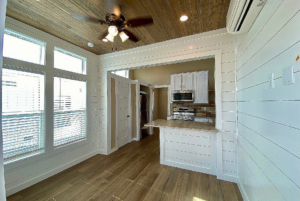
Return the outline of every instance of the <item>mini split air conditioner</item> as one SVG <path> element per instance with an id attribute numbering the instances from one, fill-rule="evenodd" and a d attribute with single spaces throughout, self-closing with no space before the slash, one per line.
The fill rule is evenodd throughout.
<path id="1" fill-rule="evenodd" d="M 259 14 L 264 5 L 267 0 L 231 0 L 229 7 L 229 9 L 227 15 L 226 23 L 227 31 L 232 34 L 236 34 L 240 33 L 247 32 L 250 28 Z"/>

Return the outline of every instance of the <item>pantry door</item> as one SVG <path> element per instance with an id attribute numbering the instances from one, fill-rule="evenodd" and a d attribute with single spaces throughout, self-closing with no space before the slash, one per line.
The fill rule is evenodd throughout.
<path id="1" fill-rule="evenodd" d="M 130 142 L 130 105 L 129 107 L 130 99 L 130 93 L 131 89 L 130 84 L 122 82 L 118 82 L 116 86 L 117 88 L 117 116 L 117 137 L 118 147 L 124 146 L 126 144 Z"/>

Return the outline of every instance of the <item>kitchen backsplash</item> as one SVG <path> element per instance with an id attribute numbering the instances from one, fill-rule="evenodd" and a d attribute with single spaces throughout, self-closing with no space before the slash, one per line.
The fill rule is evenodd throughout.
<path id="1" fill-rule="evenodd" d="M 172 110 L 170 111 L 173 111 L 173 108 L 182 108 L 187 107 L 196 109 L 195 110 L 195 117 L 215 117 L 215 103 L 200 104 L 188 103 L 173 103 L 171 106 Z"/>

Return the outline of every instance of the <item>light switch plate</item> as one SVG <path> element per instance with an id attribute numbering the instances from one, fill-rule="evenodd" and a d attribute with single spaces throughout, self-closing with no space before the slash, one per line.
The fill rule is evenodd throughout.
<path id="1" fill-rule="evenodd" d="M 293 84 L 295 83 L 294 72 L 294 68 L 295 67 L 291 66 L 290 67 L 283 69 L 283 84 L 284 86 Z"/>
<path id="2" fill-rule="evenodd" d="M 273 73 L 269 75 L 269 79 L 268 83 L 269 85 L 269 89 L 271 89 L 275 88 L 274 81 L 274 73 Z"/>

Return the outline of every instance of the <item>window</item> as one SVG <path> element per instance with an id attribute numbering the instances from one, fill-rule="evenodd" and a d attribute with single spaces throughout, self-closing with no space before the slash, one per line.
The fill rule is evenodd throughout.
<path id="1" fill-rule="evenodd" d="M 44 152 L 44 75 L 8 69 L 3 69 L 2 84 L 2 121 L 3 143 L 3 152 L 5 163 L 18 160 Z"/>
<path id="2" fill-rule="evenodd" d="M 118 75 L 122 77 L 129 78 L 129 70 L 121 70 L 119 71 L 112 71 L 112 73 Z"/>
<path id="3" fill-rule="evenodd" d="M 59 48 L 57 47 L 55 47 L 54 52 L 54 68 L 55 68 L 72 72 L 82 74 L 86 74 L 86 63 L 87 59 L 83 57 L 67 51 Z"/>
<path id="4" fill-rule="evenodd" d="M 56 147 L 72 143 L 86 139 L 86 81 L 81 81 L 55 77 L 54 80 L 54 147 Z"/>
<path id="5" fill-rule="evenodd" d="M 30 37 L 16 32 L 8 29 L 5 29 L 4 39 L 3 56 L 6 57 L 23 61 L 37 64 L 44 65 L 45 63 L 45 49 L 46 43 Z"/>

